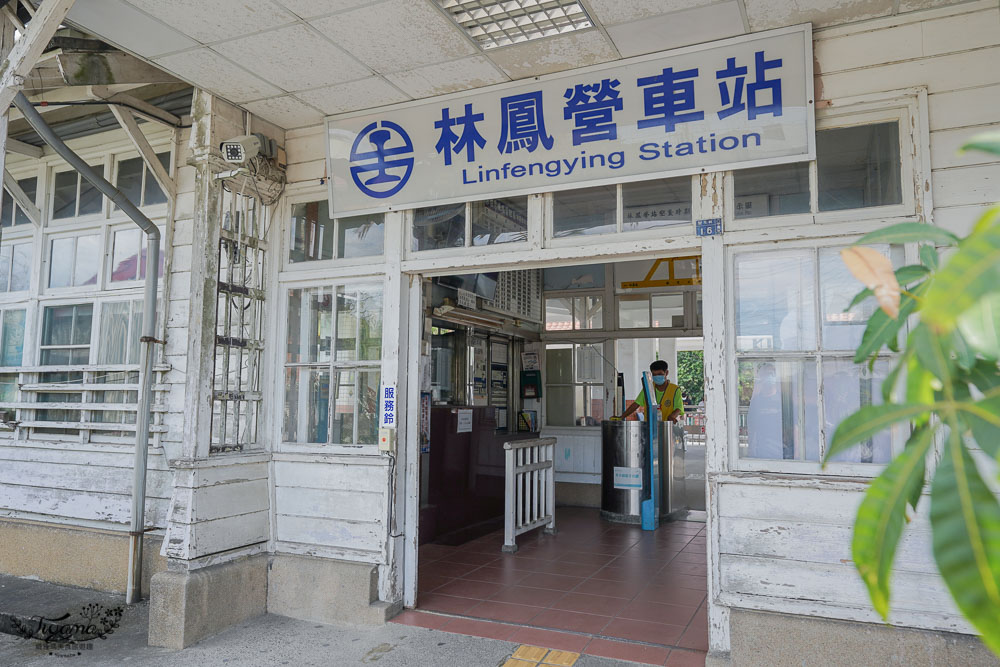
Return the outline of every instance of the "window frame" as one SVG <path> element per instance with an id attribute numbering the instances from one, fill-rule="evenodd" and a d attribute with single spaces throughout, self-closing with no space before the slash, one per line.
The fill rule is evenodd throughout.
<path id="1" fill-rule="evenodd" d="M 450 204 L 442 202 L 405 210 L 404 223 L 404 258 L 408 260 L 419 259 L 433 259 L 437 257 L 453 258 L 460 254 L 523 251 L 532 248 L 533 230 L 541 221 L 533 210 L 533 197 L 540 195 L 509 195 L 499 192 L 497 196 L 476 198 L 462 202 L 454 202 Z M 521 241 L 476 245 L 472 244 L 472 204 L 495 199 L 510 199 L 523 197 L 526 201 L 526 220 L 525 239 Z M 464 237 L 465 241 L 463 246 L 418 250 L 413 249 L 415 215 L 417 210 L 461 203 L 464 207 Z"/>
<path id="2" fill-rule="evenodd" d="M 156 212 L 161 208 L 165 211 L 169 203 L 169 195 L 163 191 L 153 175 L 143 156 L 134 151 L 125 151 L 112 154 L 110 159 L 113 163 L 110 181 L 117 188 L 121 162 L 138 158 L 143 168 L 140 183 L 140 203 L 136 204 L 139 208 Z M 146 186 L 148 180 L 152 180 L 165 198 L 163 202 L 152 204 L 145 203 Z M 172 173 L 174 154 L 171 146 L 165 144 L 160 151 L 153 148 L 154 157 L 158 158 L 164 153 L 167 157 L 167 163 L 164 167 L 168 174 Z M 114 217 L 125 214 L 109 200 L 107 206 L 109 217 Z"/>
<path id="3" fill-rule="evenodd" d="M 727 435 L 729 468 L 736 472 L 757 472 L 801 474 L 812 477 L 842 476 L 849 477 L 872 478 L 878 475 L 888 463 L 831 462 L 821 469 L 821 464 L 827 445 L 824 392 L 823 361 L 853 360 L 854 350 L 824 350 L 822 334 L 822 299 L 819 252 L 825 248 L 843 248 L 856 241 L 859 235 L 785 241 L 779 249 L 767 242 L 727 246 L 725 262 L 727 276 L 726 285 L 725 316 L 731 326 L 725 327 L 727 357 L 726 370 L 729 390 L 727 396 L 728 428 Z M 750 361 L 757 358 L 795 359 L 813 359 L 816 369 L 816 409 L 819 461 L 741 458 L 739 443 L 739 365 L 741 361 Z M 813 282 L 815 293 L 812 306 L 816 329 L 815 349 L 799 351 L 762 350 L 758 353 L 737 351 L 737 291 L 736 260 L 738 255 L 764 252 L 809 250 L 815 259 Z M 895 457 L 902 449 L 909 427 L 908 422 L 892 426 L 891 456 Z M 916 251 L 912 244 L 897 244 L 902 248 L 904 265 L 917 262 Z M 895 362 L 899 356 L 882 350 L 878 355 L 879 359 Z M 903 337 L 909 332 L 912 322 L 908 322 L 899 334 Z"/>
<path id="4" fill-rule="evenodd" d="M 20 302 L 28 300 L 34 291 L 32 282 L 35 278 L 34 262 L 35 258 L 35 235 L 21 235 L 9 240 L 5 232 L 0 240 L 0 249 L 11 247 L 11 258 L 10 273 L 7 277 L 9 289 L 0 291 L 0 305 L 9 302 Z M 32 264 L 27 286 L 24 290 L 9 290 L 11 279 L 13 275 L 13 247 L 21 245 L 29 245 L 29 256 Z"/>
<path id="5" fill-rule="evenodd" d="M 600 359 L 602 370 L 602 379 L 600 383 L 576 381 L 578 360 L 577 349 L 581 346 L 598 346 L 601 357 L 607 357 L 608 342 L 614 343 L 615 338 L 602 331 L 604 335 L 599 339 L 590 340 L 566 339 L 548 339 L 542 341 L 543 398 L 541 402 L 543 418 L 540 427 L 547 432 L 556 432 L 570 430 L 571 433 L 581 433 L 580 429 L 588 429 L 592 431 L 599 431 L 601 424 L 593 425 L 580 424 L 566 425 L 557 425 L 549 424 L 548 403 L 549 387 L 599 387 L 603 393 L 604 412 L 608 411 L 608 364 L 604 358 Z M 550 382 L 548 375 L 548 348 L 555 345 L 563 346 L 570 345 L 572 352 L 571 356 L 572 362 L 571 374 L 575 381 L 568 383 L 561 382 L 557 383 Z M 574 405 L 574 423 L 577 418 Z"/>
<path id="6" fill-rule="evenodd" d="M 68 227 L 85 222 L 98 221 L 106 219 L 109 213 L 109 199 L 101 193 L 101 207 L 99 211 L 82 215 L 79 213 L 80 203 L 80 196 L 83 179 L 82 175 L 74 169 L 57 169 L 52 167 L 48 169 L 47 179 L 44 184 L 46 205 L 43 215 L 47 228 L 62 227 Z M 54 216 L 55 183 L 57 175 L 69 172 L 76 173 L 76 188 L 74 210 L 74 215 L 58 218 Z M 107 180 L 109 173 L 108 162 L 115 158 L 105 153 L 101 155 L 99 164 L 89 165 L 101 174 Z"/>
<path id="7" fill-rule="evenodd" d="M 119 290 L 140 287 L 145 284 L 145 277 L 141 276 L 131 280 L 114 281 L 112 277 L 114 269 L 114 251 L 115 233 L 122 231 L 138 231 L 140 238 L 139 250 L 140 266 L 143 252 L 146 248 L 146 236 L 133 222 L 121 223 L 111 221 L 105 226 L 105 244 L 103 260 L 104 281 L 101 291 Z M 165 231 L 163 221 L 154 221 L 160 232 L 160 260 L 163 264 L 163 270 L 167 271 L 164 241 L 165 237 Z M 164 276 L 162 272 L 158 276 L 158 284 L 162 284 Z"/>
<path id="8" fill-rule="evenodd" d="M 547 337 L 558 336 L 571 336 L 583 333 L 584 335 L 613 330 L 614 326 L 609 326 L 608 321 L 610 310 L 606 301 L 606 288 L 590 289 L 554 290 L 542 291 L 542 328 L 541 333 Z M 560 298 L 570 300 L 571 307 L 570 314 L 572 328 L 568 330 L 547 330 L 547 314 L 546 303 L 549 298 L 555 299 Z M 601 309 L 602 327 L 576 327 L 576 298 L 596 298 L 601 300 Z"/>
<path id="9" fill-rule="evenodd" d="M 380 388 L 384 372 L 383 364 L 385 340 L 385 297 L 387 290 L 387 282 L 384 273 L 364 276 L 339 275 L 321 280 L 281 280 L 278 285 L 279 297 L 276 301 L 279 313 L 287 314 L 289 305 L 289 291 L 297 289 L 324 288 L 330 289 L 334 300 L 333 327 L 331 334 L 331 346 L 336 344 L 336 298 L 338 288 L 357 289 L 376 288 L 381 292 L 382 344 L 379 355 L 379 359 L 349 362 L 336 362 L 334 352 L 331 348 L 331 358 L 327 363 L 299 362 L 290 363 L 285 360 L 285 344 L 288 331 L 288 317 L 277 318 L 280 322 L 275 339 L 274 368 L 276 375 L 272 384 L 271 400 L 274 406 L 271 430 L 276 452 L 321 455 L 379 455 L 378 443 L 359 444 L 290 442 L 284 439 L 285 377 L 286 368 L 326 368 L 330 374 L 330 394 L 328 398 L 328 438 L 332 429 L 331 415 L 335 407 L 333 376 L 338 370 L 357 373 L 375 371 L 379 372 Z M 355 402 L 354 434 L 357 434 L 357 402 Z M 320 262 L 304 262 L 304 264 L 314 264 Z"/>
<path id="10" fill-rule="evenodd" d="M 46 233 L 41 236 L 43 240 L 43 262 L 41 278 L 41 293 L 46 294 L 69 294 L 81 292 L 90 292 L 95 293 L 103 291 L 108 250 L 107 246 L 108 240 L 107 225 L 99 225 L 60 230 L 56 232 Z M 98 251 L 99 255 L 96 260 L 96 282 L 92 284 L 55 287 L 50 287 L 53 241 L 69 238 L 75 239 L 73 265 L 72 274 L 76 271 L 78 239 L 85 236 L 96 236 L 98 240 Z"/>
<path id="11" fill-rule="evenodd" d="M 386 261 L 386 241 L 389 237 L 388 228 L 391 213 L 382 213 L 384 234 L 382 252 L 378 254 L 351 258 L 338 258 L 339 244 L 339 218 L 334 218 L 332 258 L 294 262 L 290 261 L 293 228 L 292 221 L 292 210 L 297 205 L 326 200 L 328 195 L 325 189 L 321 191 L 307 190 L 286 194 L 282 208 L 282 227 L 279 248 L 281 255 L 280 267 L 282 272 L 302 272 L 355 266 L 380 265 Z"/>

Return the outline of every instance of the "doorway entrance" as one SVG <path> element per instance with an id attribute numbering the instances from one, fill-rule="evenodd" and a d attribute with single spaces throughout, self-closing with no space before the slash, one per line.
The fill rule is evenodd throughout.
<path id="1" fill-rule="evenodd" d="M 639 642 L 645 651 L 707 651 L 704 411 L 699 257 L 679 257 L 435 277 L 424 280 L 421 376 L 420 495 L 416 614 L 409 612 L 402 619 L 454 631 L 516 639 L 543 635 L 573 651 L 604 642 Z M 675 512 L 654 531 L 601 519 L 601 422 L 620 415 L 636 400 L 642 372 L 656 359 L 669 364 L 669 381 L 680 384 L 685 413 L 674 423 L 673 473 L 668 483 L 677 499 Z M 556 536 L 537 530 L 518 537 L 516 554 L 503 554 L 504 441 L 555 436 Z"/>

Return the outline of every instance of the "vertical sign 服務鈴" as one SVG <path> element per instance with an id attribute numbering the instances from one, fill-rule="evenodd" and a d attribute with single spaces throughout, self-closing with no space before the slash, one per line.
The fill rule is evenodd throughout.
<path id="1" fill-rule="evenodd" d="M 397 408 L 396 397 L 396 387 L 392 385 L 381 386 L 379 401 L 379 428 L 386 428 L 395 429 L 397 424 L 396 421 Z"/>
<path id="2" fill-rule="evenodd" d="M 340 216 L 697 173 L 811 160 L 815 155 L 811 27 L 804 24 L 545 76 L 371 110 L 336 116 L 327 119 L 331 211 Z"/>

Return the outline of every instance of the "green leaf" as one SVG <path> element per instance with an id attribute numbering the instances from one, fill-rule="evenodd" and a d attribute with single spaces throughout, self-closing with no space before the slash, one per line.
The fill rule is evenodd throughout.
<path id="1" fill-rule="evenodd" d="M 1000 396 L 995 396 L 974 403 L 970 401 L 964 402 L 959 406 L 962 420 L 968 426 L 977 445 L 985 452 L 996 458 L 1000 455 Z"/>
<path id="2" fill-rule="evenodd" d="M 940 257 L 936 248 L 932 245 L 921 245 L 919 249 L 919 254 L 922 265 L 928 269 L 935 270 L 939 267 L 939 263 Z"/>
<path id="3" fill-rule="evenodd" d="M 883 399 L 883 403 L 888 403 L 892 402 L 892 393 L 898 381 L 898 377 L 905 367 L 912 352 L 909 348 L 906 348 L 893 366 L 886 375 L 881 387 Z M 921 400 L 915 402 L 925 402 Z"/>
<path id="4" fill-rule="evenodd" d="M 920 324 L 911 333 L 908 340 L 908 346 L 913 348 L 918 359 L 924 367 L 944 384 L 950 383 L 952 375 L 952 363 L 949 355 L 943 347 L 941 338 L 937 336 L 924 324 Z"/>
<path id="5" fill-rule="evenodd" d="M 855 363 L 861 363 L 872 354 L 876 353 L 885 345 L 894 351 L 898 350 L 898 333 L 917 306 L 916 300 L 910 294 L 903 294 L 900 303 L 900 312 L 898 318 L 892 319 L 881 309 L 875 311 L 870 318 L 854 358 Z M 919 297 L 926 288 L 928 283 L 924 282 L 912 289 L 911 293 Z"/>
<path id="6" fill-rule="evenodd" d="M 843 420 L 836 429 L 830 444 L 824 457 L 824 464 L 837 455 L 853 446 L 870 438 L 899 421 L 907 421 L 929 412 L 934 406 L 922 404 L 882 404 L 863 407 Z"/>
<path id="7" fill-rule="evenodd" d="M 950 246 L 958 245 L 959 241 L 958 237 L 944 229 L 930 224 L 917 222 L 907 222 L 889 226 L 866 234 L 857 241 L 855 245 L 886 243 L 924 242 Z"/>
<path id="8" fill-rule="evenodd" d="M 1000 155 L 1000 131 L 991 131 L 976 135 L 961 147 L 960 152 L 964 152 L 970 150 L 978 150 L 995 154 Z"/>
<path id="9" fill-rule="evenodd" d="M 926 293 L 922 307 L 922 319 L 933 326 L 938 332 L 949 333 L 956 325 L 958 318 L 988 294 L 995 293 L 1000 283 L 1000 218 L 996 223 L 974 233 L 962 241 L 958 249 L 934 276 Z M 984 307 L 989 311 L 981 316 L 995 320 L 996 302 L 992 302 Z M 968 332 L 963 332 L 971 345 L 976 346 L 975 338 Z"/>
<path id="10" fill-rule="evenodd" d="M 959 330 L 965 339 L 973 349 L 989 359 L 1000 359 L 1000 291 L 986 296 L 959 317 L 957 322 Z"/>
<path id="11" fill-rule="evenodd" d="M 953 430 L 935 475 L 931 495 L 931 519 L 933 531 L 933 552 L 940 572 L 959 609 L 981 634 L 984 642 L 995 653 L 1000 652 L 1000 505 L 981 477 L 973 459 L 962 443 L 958 433 Z"/>
<path id="12" fill-rule="evenodd" d="M 968 371 L 972 369 L 976 362 L 976 358 L 975 353 L 968 344 L 960 331 L 956 329 L 951 335 L 950 343 L 950 347 L 955 356 L 955 363 L 962 371 Z"/>
<path id="13" fill-rule="evenodd" d="M 976 361 L 975 365 L 961 376 L 963 380 L 972 384 L 982 392 L 985 393 L 1000 386 L 1000 366 L 995 362 L 980 359 Z"/>
<path id="14" fill-rule="evenodd" d="M 875 610 L 887 621 L 889 612 L 891 571 L 898 544 L 906 522 L 906 503 L 915 508 L 924 484 L 925 459 L 933 441 L 933 430 L 929 428 L 915 430 L 906 447 L 871 484 L 859 508 L 854 527 L 852 546 L 852 556 L 859 573 L 866 585 Z"/>
<path id="15" fill-rule="evenodd" d="M 925 368 L 914 354 L 907 359 L 907 373 L 904 399 L 906 403 L 915 404 L 932 404 L 935 400 L 935 393 L 933 385 L 934 376 Z M 921 425 L 929 421 L 929 413 L 920 416 L 914 420 L 916 425 Z"/>

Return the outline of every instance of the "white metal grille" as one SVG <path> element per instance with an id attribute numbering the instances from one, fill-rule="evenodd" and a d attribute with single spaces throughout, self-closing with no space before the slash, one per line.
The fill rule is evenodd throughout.
<path id="1" fill-rule="evenodd" d="M 534 270 L 509 271 L 501 272 L 498 277 L 496 293 L 492 301 L 484 301 L 483 305 L 485 309 L 510 315 L 523 319 L 538 322 L 542 320 L 541 307 L 542 277 L 541 270 Z"/>
<path id="2" fill-rule="evenodd" d="M 438 4 L 450 14 L 454 21 L 485 50 L 592 27 L 592 21 L 582 5 L 576 0 L 437 0 Z"/>

